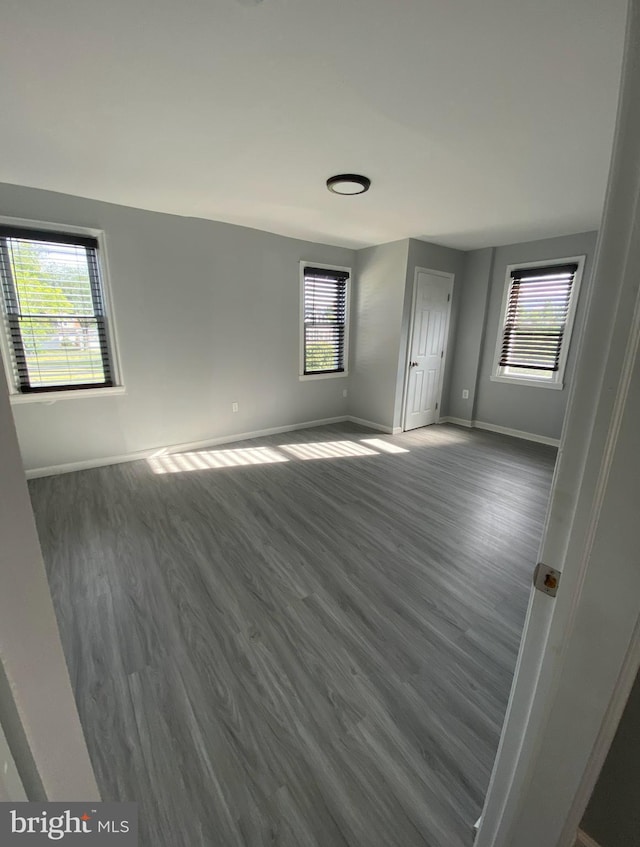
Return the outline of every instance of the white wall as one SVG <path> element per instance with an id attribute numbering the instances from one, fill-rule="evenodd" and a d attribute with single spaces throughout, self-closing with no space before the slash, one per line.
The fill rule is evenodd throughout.
<path id="1" fill-rule="evenodd" d="M 0 722 L 28 797 L 32 800 L 95 800 L 99 796 L 73 697 L 42 558 L 10 408 L 5 380 L 0 368 Z M 17 787 L 14 779 L 10 787 L 8 779 L 4 790 L 15 798 Z"/>
<path id="2" fill-rule="evenodd" d="M 353 267 L 355 254 L 351 250 L 301 241 L 228 224 L 161 214 L 18 186 L 0 185 L 0 210 L 7 216 L 101 229 L 106 233 L 110 278 L 126 392 L 125 396 L 66 399 L 47 405 L 41 403 L 13 405 L 25 467 L 30 469 L 127 454 L 136 451 L 347 414 L 347 400 L 341 396 L 349 378 L 299 381 L 299 260 Z M 231 403 L 239 402 L 239 413 L 231 413 Z"/>

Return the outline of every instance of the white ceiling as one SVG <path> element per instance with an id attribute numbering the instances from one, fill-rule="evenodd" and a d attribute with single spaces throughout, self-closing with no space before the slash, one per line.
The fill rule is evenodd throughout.
<path id="1" fill-rule="evenodd" d="M 612 143 L 627 0 L 263 0 L 137 0 L 2 0 L 0 11 L 0 180 L 165 212 L 222 220 L 311 240 L 358 247 L 412 236 L 465 249 L 598 228 Z M 372 178 L 368 195 L 338 198 L 323 187 L 328 176 L 356 171 Z"/>

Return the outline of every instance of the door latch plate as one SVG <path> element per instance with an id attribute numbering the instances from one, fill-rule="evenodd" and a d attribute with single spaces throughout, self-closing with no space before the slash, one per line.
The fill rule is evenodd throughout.
<path id="1" fill-rule="evenodd" d="M 543 563 L 538 563 L 535 568 L 534 572 L 533 583 L 536 589 L 552 597 L 556 596 L 561 576 L 561 572 L 548 566 Z"/>

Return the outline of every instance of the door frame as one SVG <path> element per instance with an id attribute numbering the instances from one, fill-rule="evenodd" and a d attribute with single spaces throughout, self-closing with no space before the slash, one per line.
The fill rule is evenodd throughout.
<path id="1" fill-rule="evenodd" d="M 2 356 L 0 351 L 0 451 L 2 455 L 2 473 L 0 477 L 0 533 L 3 541 L 0 562 L 0 723 L 26 796 L 32 801 L 98 801 L 100 797 L 74 697 L 40 545 L 12 412 Z M 12 790 L 12 801 L 20 792 L 14 777 Z"/>
<path id="2" fill-rule="evenodd" d="M 451 286 L 449 305 L 445 325 L 445 335 L 444 348 L 437 392 L 438 409 L 435 423 L 439 423 L 442 410 L 442 393 L 444 381 L 444 374 L 447 360 L 449 343 L 449 335 L 455 278 L 455 274 L 438 270 L 425 268 L 416 266 L 414 270 L 413 288 L 409 321 L 407 345 L 404 366 L 401 426 L 402 432 L 406 431 L 406 425 L 409 382 L 409 368 L 413 339 L 417 293 L 418 273 L 424 273 L 449 279 Z"/>
<path id="3" fill-rule="evenodd" d="M 640 607 L 637 602 L 638 577 L 635 562 L 638 534 L 631 503 L 629 479 L 637 480 L 639 461 L 633 423 L 640 407 L 640 175 L 640 120 L 635 105 L 640 88 L 640 0 L 631 0 L 614 150 L 587 311 L 587 318 L 570 395 L 540 558 L 563 572 L 556 600 L 532 591 L 507 713 L 477 837 L 476 847 L 534 847 L 570 847 L 610 746 L 640 664 Z"/>

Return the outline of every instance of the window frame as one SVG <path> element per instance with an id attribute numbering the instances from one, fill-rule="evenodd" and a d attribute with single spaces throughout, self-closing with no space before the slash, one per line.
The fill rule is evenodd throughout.
<path id="1" fill-rule="evenodd" d="M 104 319 L 112 380 L 113 385 L 79 388 L 60 387 L 47 391 L 22 392 L 17 382 L 13 366 L 13 347 L 8 335 L 8 322 L 5 309 L 4 298 L 0 307 L 0 346 L 11 404 L 36 403 L 45 403 L 50 404 L 59 400 L 78 399 L 86 397 L 100 397 L 122 394 L 126 391 L 123 380 L 119 356 L 112 295 L 109 278 L 105 231 L 93 228 L 28 219 L 0 216 L 0 225 L 62 235 L 96 238 L 98 242 L 97 253 L 97 264 L 104 311 Z"/>
<path id="2" fill-rule="evenodd" d="M 346 266 L 340 266 L 312 261 L 301 260 L 299 264 L 299 375 L 299 381 L 344 378 L 349 376 L 349 346 L 350 308 L 352 269 Z M 304 269 L 310 267 L 347 273 L 349 278 L 345 281 L 345 310 L 344 353 L 344 370 L 340 371 L 311 374 L 305 374 L 305 354 L 304 309 L 305 283 Z"/>
<path id="3" fill-rule="evenodd" d="M 491 381 L 514 385 L 519 385 L 557 390 L 564 390 L 564 376 L 569 353 L 582 280 L 586 255 L 582 255 L 516 263 L 507 265 L 493 364 L 490 377 Z M 511 278 L 514 271 L 526 269 L 553 267 L 572 263 L 577 265 L 571 292 L 557 371 L 550 377 L 505 374 L 500 362 L 504 338 L 505 321 L 511 287 Z"/>

